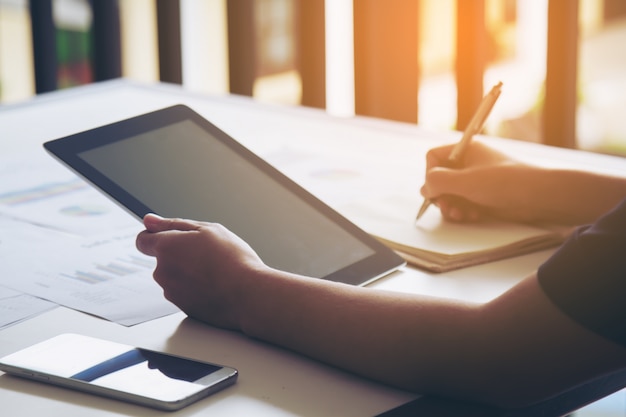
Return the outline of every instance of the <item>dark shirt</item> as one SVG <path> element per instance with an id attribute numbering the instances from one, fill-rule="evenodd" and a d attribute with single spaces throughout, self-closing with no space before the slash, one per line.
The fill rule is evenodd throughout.
<path id="1" fill-rule="evenodd" d="M 626 199 L 614 209 L 592 225 L 578 228 L 556 253 L 538 269 L 539 282 L 547 295 L 563 312 L 588 329 L 626 347 Z"/>

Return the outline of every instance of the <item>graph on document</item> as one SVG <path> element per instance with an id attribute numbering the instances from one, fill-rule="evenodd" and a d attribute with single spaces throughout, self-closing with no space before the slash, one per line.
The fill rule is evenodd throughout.
<path id="1" fill-rule="evenodd" d="M 0 250 L 0 278 L 2 285 L 13 290 L 129 326 L 179 311 L 163 297 L 162 290 L 151 277 L 157 261 L 139 252 L 135 244 L 136 236 L 144 228 L 135 222 L 130 227 L 120 228 L 108 221 L 100 220 L 92 222 L 100 225 L 103 232 L 85 236 L 72 234 L 55 227 L 42 227 L 39 222 L 35 224 L 0 214 L 0 247 L 11 250 Z M 53 211 L 41 206 L 39 214 L 42 218 L 50 216 Z M 39 204 L 26 204 L 13 208 L 21 210 Z M 75 217 L 76 222 L 86 217 Z"/>
<path id="2" fill-rule="evenodd" d="M 105 232 L 109 230 L 123 228 L 135 224 L 136 220 L 130 216 L 90 185 L 66 170 L 48 172 L 34 167 L 29 172 L 22 169 L 13 170 L 0 166 L 0 213 L 16 219 L 82 236 L 88 236 Z"/>
<path id="3" fill-rule="evenodd" d="M 110 262 L 96 263 L 88 267 L 77 270 L 70 273 L 61 273 L 60 275 L 63 277 L 89 284 L 96 284 L 109 281 L 136 273 L 152 271 L 155 265 L 154 260 L 136 255 L 129 255 L 125 257 L 120 257 Z"/>
<path id="4" fill-rule="evenodd" d="M 16 206 L 36 202 L 86 189 L 89 186 L 83 181 L 78 178 L 74 178 L 66 181 L 62 181 L 39 184 L 35 186 L 21 189 L 8 191 L 0 193 L 0 204 L 8 206 Z"/>

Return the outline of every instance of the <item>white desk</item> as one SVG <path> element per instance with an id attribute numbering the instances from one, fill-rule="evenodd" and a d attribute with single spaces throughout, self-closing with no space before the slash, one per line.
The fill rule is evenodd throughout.
<path id="1" fill-rule="evenodd" d="M 380 192 L 390 184 L 416 194 L 423 179 L 423 154 L 432 146 L 458 139 L 458 134 L 426 132 L 415 126 L 370 119 L 335 119 L 318 110 L 261 104 L 242 97 L 207 97 L 190 94 L 178 87 L 166 85 L 145 86 L 123 81 L 114 81 L 42 95 L 24 104 L 0 107 L 0 152 L 4 155 L 21 152 L 44 153 L 41 144 L 45 141 L 177 103 L 187 104 L 257 153 L 267 158 L 331 205 L 340 206 L 343 192 L 354 192 L 339 179 L 331 183 L 311 182 L 299 174 L 302 165 L 288 161 L 280 164 L 281 156 L 305 151 L 350 164 L 372 161 L 370 177 L 371 193 Z M 273 346 L 187 319 L 180 313 L 132 327 L 125 327 L 65 308 L 57 309 L 0 331 L 0 356 L 60 333 L 75 332 L 230 365 L 240 369 L 240 379 L 235 386 L 176 413 L 182 416 L 202 415 L 307 416 L 357 416 L 376 415 L 411 400 L 417 396 L 363 379 Z M 406 268 L 372 285 L 379 288 L 483 301 L 497 295 L 525 276 L 550 255 L 551 250 L 438 275 Z M 0 401 L 3 415 L 89 416 L 156 415 L 158 411 L 2 375 L 0 379 Z M 549 148 L 514 141 L 492 140 L 495 144 L 520 156 L 547 163 L 592 167 L 612 172 L 624 172 L 624 159 Z M 415 155 L 414 162 L 405 157 Z"/>

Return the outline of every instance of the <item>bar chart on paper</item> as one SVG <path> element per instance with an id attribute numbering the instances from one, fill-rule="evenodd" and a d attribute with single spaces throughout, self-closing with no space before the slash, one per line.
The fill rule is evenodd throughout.
<path id="1" fill-rule="evenodd" d="M 94 263 L 91 268 L 77 270 L 72 273 L 61 273 L 61 276 L 89 284 L 93 284 L 110 281 L 118 278 L 142 272 L 151 272 L 155 265 L 150 259 L 146 259 L 136 255 L 131 254 L 106 263 Z"/>
<path id="2" fill-rule="evenodd" d="M 136 234 L 141 230 L 140 226 L 115 231 L 86 238 L 24 223 L 13 226 L 7 222 L 5 243 L 11 246 L 13 256 L 4 256 L 0 250 L 0 278 L 6 287 L 125 325 L 133 325 L 177 312 L 177 308 L 164 299 L 161 288 L 151 279 L 156 263 L 155 259 L 139 253 L 135 247 Z"/>

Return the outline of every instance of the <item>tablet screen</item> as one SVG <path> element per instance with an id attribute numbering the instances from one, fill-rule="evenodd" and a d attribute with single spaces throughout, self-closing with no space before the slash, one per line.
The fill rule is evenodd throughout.
<path id="1" fill-rule="evenodd" d="M 401 259 L 283 175 L 212 125 L 208 129 L 205 120 L 198 117 L 178 118 L 167 123 L 113 139 L 114 129 L 91 140 L 91 146 L 84 142 L 69 152 L 75 159 L 62 159 L 128 208 L 127 196 L 131 196 L 143 209 L 130 209 L 140 217 L 149 211 L 165 217 L 176 217 L 221 223 L 248 243 L 267 265 L 272 267 L 312 277 L 327 278 L 335 275 L 333 279 L 360 284 L 402 264 Z M 379 271 L 381 254 L 390 261 Z M 351 278 L 343 278 L 341 274 L 348 274 Z"/>

